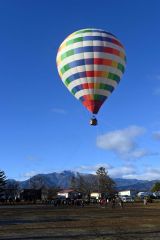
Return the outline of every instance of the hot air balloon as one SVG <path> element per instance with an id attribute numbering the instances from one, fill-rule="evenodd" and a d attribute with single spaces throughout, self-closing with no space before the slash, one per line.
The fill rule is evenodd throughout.
<path id="1" fill-rule="evenodd" d="M 126 63 L 126 57 L 124 48 L 116 36 L 111 33 L 105 31 L 100 29 L 86 28 L 75 32 L 68 36 L 62 43 L 59 48 L 57 55 L 57 66 L 59 74 L 63 82 L 68 89 L 76 98 L 82 102 L 82 103 L 93 115 L 90 121 L 90 125 L 97 125 L 97 120 L 94 115 L 97 114 L 100 108 L 104 102 L 114 90 L 120 81 L 125 69 Z"/>

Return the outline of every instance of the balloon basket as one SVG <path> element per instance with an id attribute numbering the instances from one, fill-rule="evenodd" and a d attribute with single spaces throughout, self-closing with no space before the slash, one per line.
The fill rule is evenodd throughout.
<path id="1" fill-rule="evenodd" d="M 90 120 L 90 125 L 92 126 L 96 126 L 98 124 L 97 119 L 93 116 Z"/>

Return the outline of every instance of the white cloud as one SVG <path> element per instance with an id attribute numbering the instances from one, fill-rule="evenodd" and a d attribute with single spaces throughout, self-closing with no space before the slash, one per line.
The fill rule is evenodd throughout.
<path id="1" fill-rule="evenodd" d="M 132 151 L 125 155 L 127 156 L 124 157 L 128 158 L 135 159 L 141 158 L 145 156 L 153 155 L 154 154 L 149 151 L 150 150 L 144 149 L 136 149 Z"/>
<path id="2" fill-rule="evenodd" d="M 109 176 L 113 177 L 114 178 L 124 178 L 125 176 L 126 175 L 131 174 L 135 174 L 136 172 L 136 168 L 134 166 L 130 165 L 123 166 L 119 167 L 114 167 L 109 164 L 105 163 L 98 163 L 100 164 L 92 165 L 85 165 L 75 168 L 74 171 L 81 172 L 90 173 L 95 174 L 98 168 L 103 167 L 108 171 Z"/>
<path id="3" fill-rule="evenodd" d="M 106 167 L 104 168 L 108 171 L 108 175 L 113 178 L 134 179 L 145 180 L 156 180 L 160 179 L 160 168 L 154 168 L 150 166 L 145 167 L 142 169 L 141 167 L 140 171 L 136 166 L 130 164 L 119 166 L 121 167 L 114 167 L 105 163 L 101 163 L 101 164 L 92 165 L 82 166 L 79 167 L 73 170 L 80 172 L 90 173 L 95 174 L 97 169 L 100 167 Z"/>
<path id="4" fill-rule="evenodd" d="M 95 174 L 94 173 L 96 172 L 98 168 L 103 167 L 108 171 L 108 169 L 110 169 L 113 167 L 111 165 L 104 163 L 98 163 L 100 164 L 92 165 L 83 165 L 74 169 L 74 171 L 81 172 L 87 172 Z"/>
<path id="5" fill-rule="evenodd" d="M 153 90 L 153 94 L 159 96 L 160 94 L 160 87 L 158 87 Z"/>
<path id="6" fill-rule="evenodd" d="M 19 179 L 17 179 L 21 181 L 26 180 L 34 176 L 40 172 L 38 172 L 33 170 L 25 173 L 23 173 L 21 174 Z"/>
<path id="7" fill-rule="evenodd" d="M 160 74 L 156 74 L 158 75 L 155 75 L 155 78 L 158 80 L 160 80 Z"/>
<path id="8" fill-rule="evenodd" d="M 141 173 L 133 174 L 126 175 L 125 178 L 131 179 L 136 178 L 134 179 L 145 180 L 160 180 L 160 168 L 156 168 L 148 167 L 149 168 L 145 168 L 142 174 L 142 171 Z"/>
<path id="9" fill-rule="evenodd" d="M 160 94 L 160 86 L 156 86 L 158 87 L 154 88 L 153 93 L 155 95 L 159 96 Z M 153 77 L 157 80 L 160 80 L 160 74 L 158 74 Z"/>
<path id="10" fill-rule="evenodd" d="M 153 133 L 153 138 L 156 140 L 160 141 L 160 131 L 157 131 Z"/>
<path id="11" fill-rule="evenodd" d="M 125 179 L 130 179 L 147 180 L 160 180 L 160 168 L 154 168 L 150 166 L 144 167 L 142 170 L 142 167 L 139 171 L 138 168 L 134 166 L 121 166 L 123 167 L 115 168 L 113 170 L 113 175 L 111 171 L 110 173 L 113 178 L 117 177 L 118 176 Z M 117 173 L 117 176 L 116 175 Z"/>
<path id="12" fill-rule="evenodd" d="M 136 137 L 140 136 L 144 134 L 146 130 L 144 128 L 136 126 L 130 126 L 130 127 L 120 130 L 113 131 L 103 135 L 97 137 L 97 146 L 104 149 L 109 150 L 110 150 L 122 158 L 127 160 L 130 159 L 134 159 L 143 157 L 147 155 L 150 155 L 149 151 L 146 149 L 139 148 L 136 141 Z"/>
<path id="13" fill-rule="evenodd" d="M 67 113 L 66 110 L 59 108 L 52 108 L 51 111 L 58 114 L 66 114 Z"/>
<path id="14" fill-rule="evenodd" d="M 154 80 L 160 80 L 160 74 L 150 74 L 146 76 L 148 77 L 148 78 L 153 81 Z"/>
<path id="15" fill-rule="evenodd" d="M 160 96 L 160 86 L 158 85 L 159 83 L 160 78 L 160 74 L 158 73 L 159 74 L 154 74 L 148 75 L 148 77 L 152 82 L 155 81 L 153 82 L 157 84 L 157 87 L 153 86 L 155 87 L 152 89 L 152 94 L 155 95 Z"/>
<path id="16" fill-rule="evenodd" d="M 34 161 L 32 162 L 37 161 L 40 159 L 36 156 L 32 155 L 28 155 L 28 157 L 27 155 L 25 159 L 29 161 Z"/>
<path id="17" fill-rule="evenodd" d="M 109 175 L 114 178 L 126 178 L 127 175 L 134 174 L 136 173 L 136 168 L 133 166 L 122 166 L 120 167 L 115 167 L 109 170 Z"/>

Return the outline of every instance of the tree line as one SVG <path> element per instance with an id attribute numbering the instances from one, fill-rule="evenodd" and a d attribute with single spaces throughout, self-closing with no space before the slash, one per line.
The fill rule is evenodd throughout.
<path id="1" fill-rule="evenodd" d="M 70 184 L 71 188 L 75 189 L 81 192 L 86 192 L 84 193 L 89 194 L 92 192 L 105 193 L 109 193 L 107 194 L 112 195 L 115 193 L 116 189 L 116 185 L 114 181 L 109 177 L 108 173 L 105 169 L 104 167 L 100 167 L 96 172 L 96 175 L 91 174 L 86 176 L 79 173 L 75 176 L 72 177 L 71 182 Z"/>
<path id="2" fill-rule="evenodd" d="M 114 181 L 108 174 L 108 173 L 104 167 L 99 167 L 101 168 L 98 168 L 95 175 L 91 174 L 86 174 L 88 175 L 78 173 L 70 178 L 70 185 L 69 187 L 75 190 L 87 194 L 85 195 L 90 195 L 90 193 L 95 192 L 102 193 L 110 195 L 114 195 L 116 192 L 116 185 Z M 20 189 L 19 183 L 17 182 L 13 182 L 7 181 L 7 178 L 4 171 L 0 170 L 0 199 L 5 191 L 5 196 L 9 196 L 12 191 L 12 195 L 16 194 Z M 46 189 L 46 186 L 42 178 L 40 176 L 35 178 L 34 177 L 30 178 L 29 187 L 31 189 L 36 189 L 34 190 L 42 189 Z M 48 194 L 49 198 L 50 198 L 57 193 L 60 189 L 60 187 L 51 187 L 53 188 L 48 188 Z M 160 181 L 154 184 L 151 190 L 152 192 L 156 192 L 160 191 Z"/>
<path id="3" fill-rule="evenodd" d="M 110 194 L 114 194 L 115 192 L 115 182 L 109 177 L 108 173 L 105 169 L 104 167 L 100 167 L 96 172 L 96 175 L 90 174 L 86 174 L 88 175 L 77 173 L 76 175 L 72 176 L 70 180 L 70 184 L 69 188 L 71 188 L 77 191 L 84 193 L 88 195 L 92 192 L 106 193 Z M 12 191 L 12 194 L 20 189 L 18 182 L 13 182 L 7 181 L 6 175 L 5 175 L 4 171 L 0 171 L 0 198 L 4 190 L 6 194 L 8 190 L 8 196 Z M 39 189 L 45 189 L 46 185 L 41 177 L 42 176 L 38 176 L 30 178 L 29 183 L 29 188 L 32 189 L 38 190 Z M 48 188 L 49 195 L 57 194 L 56 193 L 59 189 L 60 191 L 60 187 L 53 187 L 49 189 Z"/>

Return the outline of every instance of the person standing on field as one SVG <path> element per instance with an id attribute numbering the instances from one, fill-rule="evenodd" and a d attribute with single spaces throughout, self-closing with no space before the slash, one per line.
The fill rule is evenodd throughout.
<path id="1" fill-rule="evenodd" d="M 148 198 L 144 197 L 144 202 L 143 200 L 145 206 L 146 204 L 147 206 L 147 199 Z"/>

